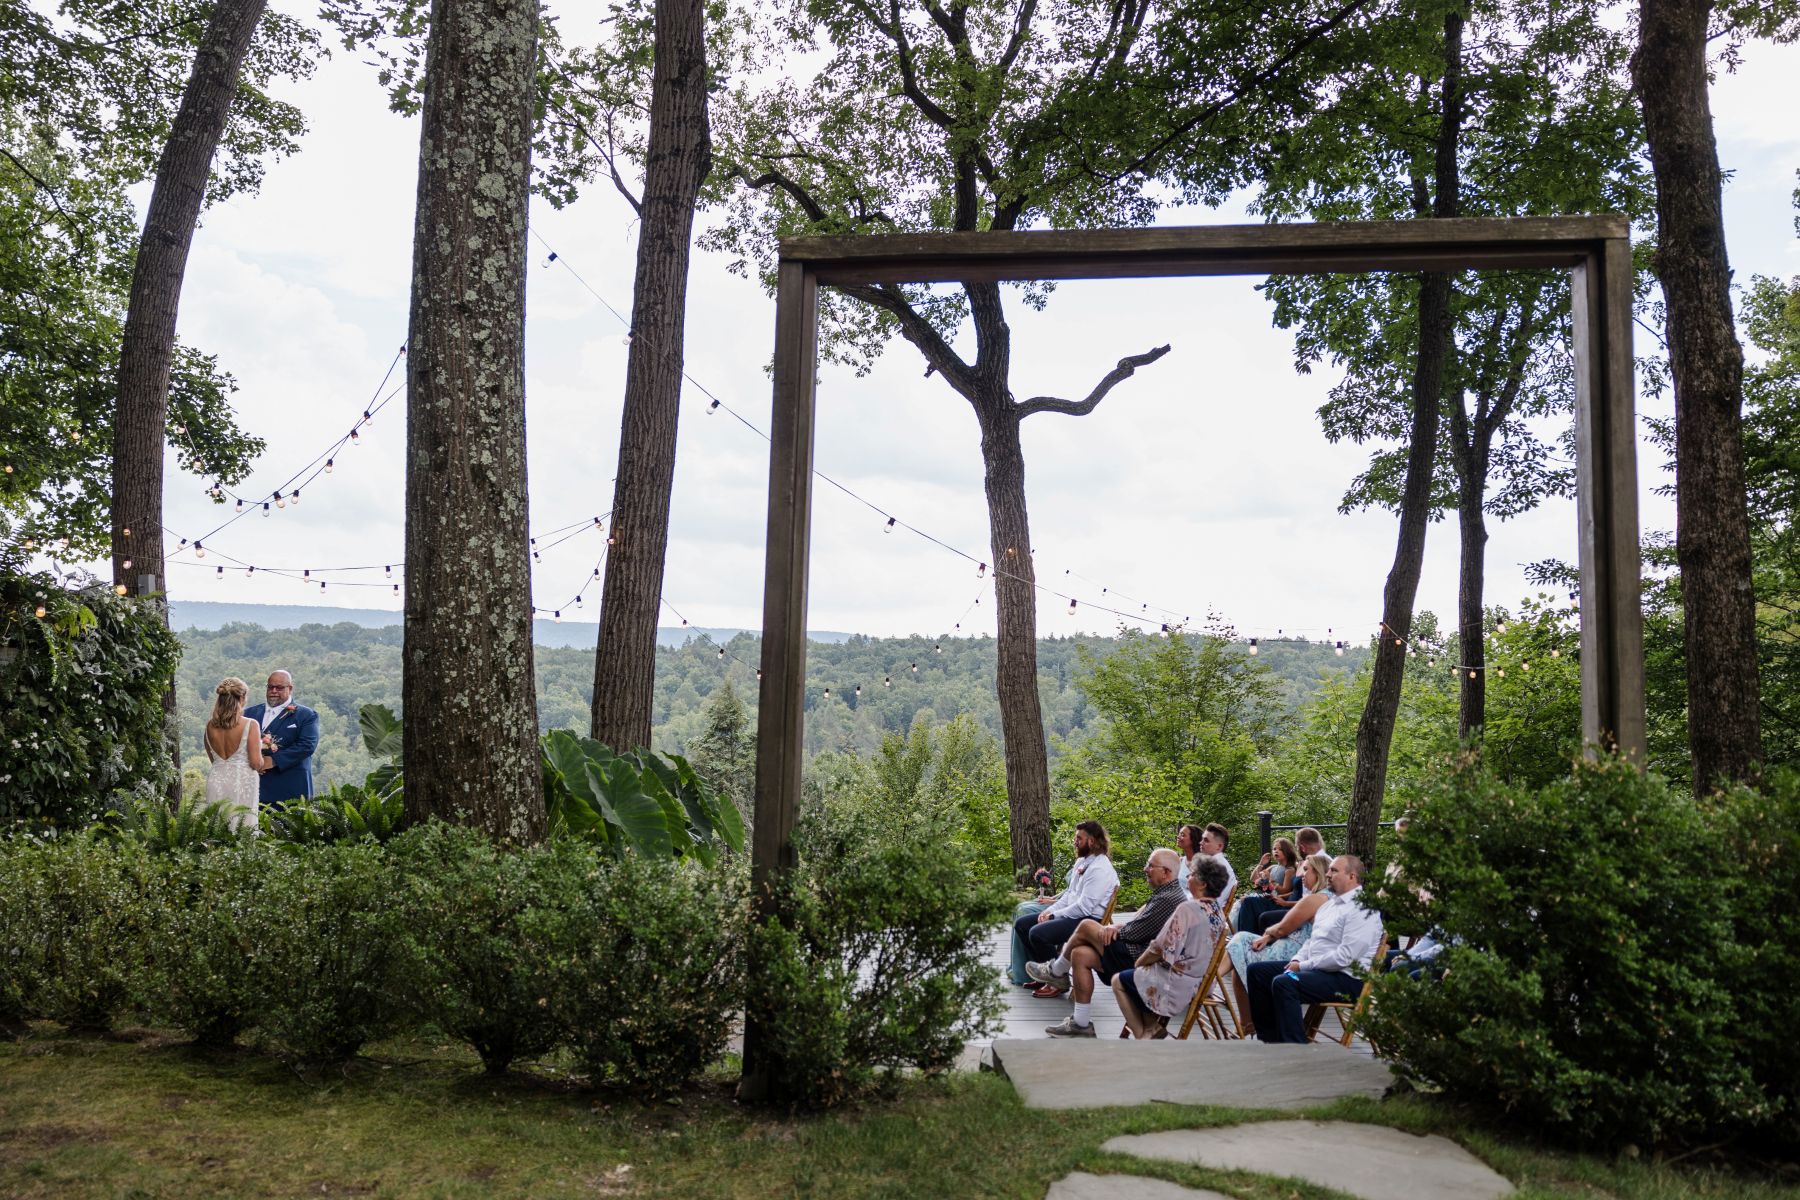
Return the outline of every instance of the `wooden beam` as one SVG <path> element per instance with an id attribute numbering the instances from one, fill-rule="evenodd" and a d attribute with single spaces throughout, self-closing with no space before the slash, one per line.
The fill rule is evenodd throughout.
<path id="1" fill-rule="evenodd" d="M 1583 739 L 1590 751 L 1616 749 L 1641 766 L 1644 760 L 1646 729 L 1637 507 L 1636 441 L 1632 346 L 1632 269 L 1628 242 L 1623 237 L 1605 239 L 1572 275 L 1576 404 L 1577 516 L 1579 543 Z"/>
<path id="2" fill-rule="evenodd" d="M 752 851 L 753 900 L 758 919 L 780 919 L 777 879 L 796 864 L 792 835 L 799 807 L 803 751 L 807 601 L 817 365 L 817 283 L 805 265 L 783 262 L 778 269 L 763 630 Z M 752 1015 L 745 1029 L 744 1070 L 739 1092 L 748 1100 L 768 1099 L 770 1071 L 765 1059 L 766 1036 Z"/>
<path id="3" fill-rule="evenodd" d="M 803 236 L 780 241 L 781 259 L 809 263 L 821 284 L 1011 280 L 1489 268 L 1575 267 L 1599 241 L 1626 237 L 1627 225 L 1621 216 L 1563 218 L 1471 219 L 1394 222 L 1334 222 L 1304 225 L 1251 225 L 993 233 L 908 233 L 854 237 Z"/>

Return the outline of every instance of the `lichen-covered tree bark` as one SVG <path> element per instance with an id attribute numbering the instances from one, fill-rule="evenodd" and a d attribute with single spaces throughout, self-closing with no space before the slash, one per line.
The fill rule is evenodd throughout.
<path id="1" fill-rule="evenodd" d="M 620 752 L 650 745 L 657 621 L 660 612 L 682 379 L 685 309 L 694 209 L 710 166 L 704 5 L 698 0 L 657 0 L 655 7 L 655 60 L 626 385 L 596 656 L 592 716 L 592 736 Z"/>
<path id="2" fill-rule="evenodd" d="M 522 842 L 542 838 L 545 816 L 537 745 L 528 536 L 523 357 L 527 218 L 538 23 L 537 0 L 433 0 L 427 44 L 409 339 L 404 674 L 406 810 L 410 820 L 433 817 L 485 829 L 491 836 Z"/>
<path id="3" fill-rule="evenodd" d="M 266 5 L 265 0 L 218 0 L 200 45 L 159 163 L 135 264 L 122 341 L 113 452 L 112 540 L 114 581 L 127 595 L 166 594 L 163 542 L 163 449 L 179 302 L 189 253 L 217 147 L 223 136 L 243 61 Z M 179 790 L 180 749 L 171 738 L 175 781 L 170 788 Z M 166 693 L 163 705 L 173 728 L 175 694 Z"/>
<path id="4" fill-rule="evenodd" d="M 1631 64 L 1657 184 L 1658 240 L 1655 263 L 1667 306 L 1667 339 L 1675 403 L 1677 533 L 1687 656 L 1688 723 L 1695 793 L 1730 779 L 1751 776 L 1763 758 L 1752 566 L 1742 435 L 1743 355 L 1735 331 L 1722 213 L 1721 178 L 1709 105 L 1707 51 L 1711 0 L 1641 0 L 1639 48 Z"/>

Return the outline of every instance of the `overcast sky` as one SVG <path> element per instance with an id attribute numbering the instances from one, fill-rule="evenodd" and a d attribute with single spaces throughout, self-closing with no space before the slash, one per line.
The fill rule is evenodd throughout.
<path id="1" fill-rule="evenodd" d="M 1367 451 L 1324 441 L 1315 414 L 1335 376 L 1294 373 L 1291 343 L 1249 278 L 1064 283 L 1043 314 L 1012 304 L 1016 395 L 1082 396 L 1122 356 L 1168 342 L 1173 352 L 1118 388 L 1087 418 L 1038 415 L 1024 423 L 1027 483 L 1040 582 L 1083 601 L 1072 618 L 1063 599 L 1040 599 L 1040 632 L 1111 631 L 1119 624 L 1089 602 L 1202 618 L 1210 608 L 1245 634 L 1365 637 L 1373 630 L 1396 531 L 1390 513 L 1337 514 L 1337 502 Z M 311 121 L 299 155 L 271 167 L 260 193 L 211 210 L 196 239 L 182 302 L 179 334 L 237 376 L 240 423 L 269 444 L 244 494 L 267 495 L 349 429 L 368 405 L 406 333 L 418 124 L 389 113 L 371 67 L 341 50 L 311 80 L 283 89 Z M 624 326 L 580 280 L 622 312 L 629 307 L 636 232 L 629 207 L 599 184 L 570 209 L 534 208 L 528 312 L 528 433 L 533 532 L 591 519 L 609 508 L 625 362 Z M 977 431 L 969 408 L 898 341 L 868 378 L 827 368 L 820 376 L 816 467 L 886 511 L 981 560 L 989 558 Z M 222 555 L 263 567 L 328 568 L 398 562 L 402 556 L 404 394 L 398 395 L 295 508 L 249 517 L 207 542 L 208 560 L 170 554 L 169 589 L 177 599 L 395 608 L 400 600 L 372 575 L 328 574 L 329 588 L 216 566 Z M 665 598 L 698 626 L 760 626 L 768 444 L 689 387 L 684 392 Z M 816 492 L 809 627 L 889 635 L 993 632 L 991 585 L 967 561 L 905 531 L 888 532 L 870 509 L 821 482 Z M 1714 91 L 1731 255 L 1737 274 L 1800 274 L 1791 200 L 1800 153 L 1800 126 L 1792 121 L 1800 48 L 1756 45 Z M 761 429 L 768 428 L 773 301 L 711 256 L 696 254 L 691 274 L 687 366 L 691 376 Z M 1524 563 L 1575 554 L 1573 503 L 1559 503 L 1490 529 L 1488 602 L 1514 605 L 1525 592 Z M 568 603 L 593 572 L 605 539 L 591 528 L 544 553 L 535 573 L 536 604 L 594 621 L 598 583 L 578 609 Z M 1419 607 L 1453 613 L 1458 555 L 1453 521 L 1431 528 Z M 166 523 L 191 539 L 224 519 L 170 459 Z M 1640 456 L 1645 527 L 1672 529 L 1672 505 L 1647 491 L 1664 480 L 1653 450 Z M 1240 206 L 1166 213 L 1165 224 L 1233 223 L 1248 219 Z"/>

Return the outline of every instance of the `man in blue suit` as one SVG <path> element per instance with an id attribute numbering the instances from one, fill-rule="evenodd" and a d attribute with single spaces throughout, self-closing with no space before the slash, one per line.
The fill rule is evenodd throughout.
<path id="1" fill-rule="evenodd" d="M 294 701 L 292 675 L 284 669 L 270 673 L 266 687 L 267 704 L 247 707 L 243 715 L 258 722 L 262 730 L 264 755 L 272 764 L 261 774 L 259 797 L 262 808 L 278 807 L 287 801 L 312 796 L 311 758 L 318 743 L 318 717 L 315 711 Z"/>

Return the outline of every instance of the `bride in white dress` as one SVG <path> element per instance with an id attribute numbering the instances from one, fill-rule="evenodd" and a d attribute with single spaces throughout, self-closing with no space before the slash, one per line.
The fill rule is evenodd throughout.
<path id="1" fill-rule="evenodd" d="M 223 803 L 227 808 L 232 829 L 257 831 L 260 773 L 267 765 L 261 749 L 261 732 L 257 721 L 242 716 L 248 689 L 244 681 L 235 677 L 229 677 L 218 683 L 214 708 L 204 730 L 204 740 L 211 765 L 205 795 L 207 804 Z"/>

